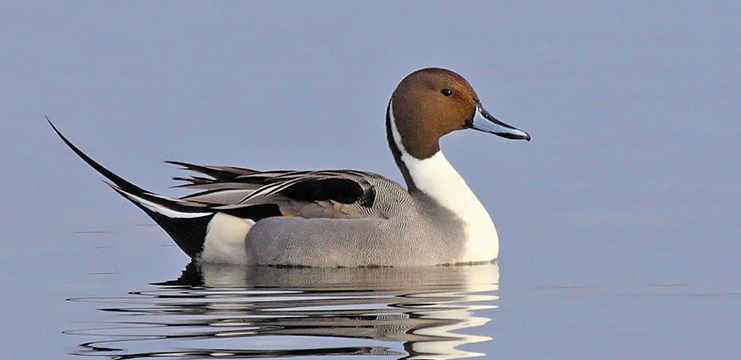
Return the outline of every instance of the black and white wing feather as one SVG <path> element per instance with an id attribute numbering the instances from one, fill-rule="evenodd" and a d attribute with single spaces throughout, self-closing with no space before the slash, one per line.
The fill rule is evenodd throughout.
<path id="1" fill-rule="evenodd" d="M 185 196 L 182 200 L 214 205 L 219 204 L 228 208 L 236 208 L 266 203 L 279 205 L 283 216 L 346 218 L 370 217 L 376 215 L 373 207 L 376 197 L 376 189 L 372 181 L 383 178 L 375 174 L 351 170 L 328 170 L 306 171 L 283 170 L 262 172 L 250 169 L 218 166 L 206 166 L 170 161 L 168 162 L 207 176 L 193 176 L 189 178 L 174 178 L 186 182 L 178 187 L 202 190 L 193 194 Z"/>

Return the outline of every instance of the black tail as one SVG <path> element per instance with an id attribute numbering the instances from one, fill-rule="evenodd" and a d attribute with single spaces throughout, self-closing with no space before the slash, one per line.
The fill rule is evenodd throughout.
<path id="1" fill-rule="evenodd" d="M 111 187 L 141 209 L 168 233 L 183 251 L 192 258 L 197 257 L 203 249 L 208 224 L 213 217 L 215 212 L 207 206 L 154 194 L 131 183 L 102 166 L 84 153 L 63 136 L 50 120 L 46 117 L 49 124 L 66 145 L 83 160 L 108 180 Z"/>

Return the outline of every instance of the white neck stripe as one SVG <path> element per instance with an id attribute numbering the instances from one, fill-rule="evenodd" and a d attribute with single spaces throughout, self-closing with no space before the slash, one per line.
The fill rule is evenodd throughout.
<path id="1" fill-rule="evenodd" d="M 401 136 L 398 130 L 395 120 L 393 109 L 393 101 L 389 101 L 389 119 L 393 138 L 394 142 L 402 155 L 408 155 L 401 140 Z"/>
<path id="2" fill-rule="evenodd" d="M 407 167 L 409 174 L 417 188 L 440 203 L 444 207 L 457 214 L 467 208 L 472 202 L 483 208 L 478 200 L 459 174 L 446 159 L 441 150 L 428 158 L 421 160 L 409 154 L 405 149 L 393 115 L 393 102 L 389 106 L 391 128 L 393 139 L 401 154 L 401 160 Z"/>
<path id="3" fill-rule="evenodd" d="M 404 148 L 401 135 L 397 128 L 393 112 L 393 102 L 389 103 L 389 118 L 393 140 L 401 154 L 400 159 L 406 167 L 410 177 L 417 189 L 433 199 L 439 204 L 450 211 L 467 225 L 466 230 L 469 243 L 469 251 L 465 259 L 491 259 L 496 257 L 498 253 L 498 241 L 495 227 L 487 211 L 467 185 L 465 181 L 447 160 L 441 150 L 428 158 L 421 160 L 409 154 Z"/>

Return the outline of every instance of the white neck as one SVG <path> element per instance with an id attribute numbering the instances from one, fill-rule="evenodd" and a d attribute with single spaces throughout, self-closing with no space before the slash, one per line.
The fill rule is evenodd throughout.
<path id="1" fill-rule="evenodd" d="M 428 158 L 421 160 L 409 154 L 404 147 L 393 116 L 392 104 L 390 104 L 390 124 L 394 141 L 401 154 L 401 159 L 404 163 L 416 188 L 433 199 L 442 206 L 454 214 L 467 225 L 466 231 L 469 248 L 461 262 L 486 261 L 495 259 L 498 255 L 498 239 L 495 227 L 487 211 L 460 175 L 447 160 L 441 151 Z"/>

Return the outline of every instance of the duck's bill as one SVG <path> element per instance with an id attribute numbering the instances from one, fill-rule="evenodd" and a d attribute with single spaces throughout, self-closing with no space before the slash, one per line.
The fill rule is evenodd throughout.
<path id="1" fill-rule="evenodd" d="M 468 123 L 469 127 L 476 130 L 493 134 L 509 139 L 519 140 L 523 139 L 529 141 L 531 139 L 530 135 L 526 132 L 500 121 L 485 110 L 481 104 L 477 104 L 474 116 Z"/>

